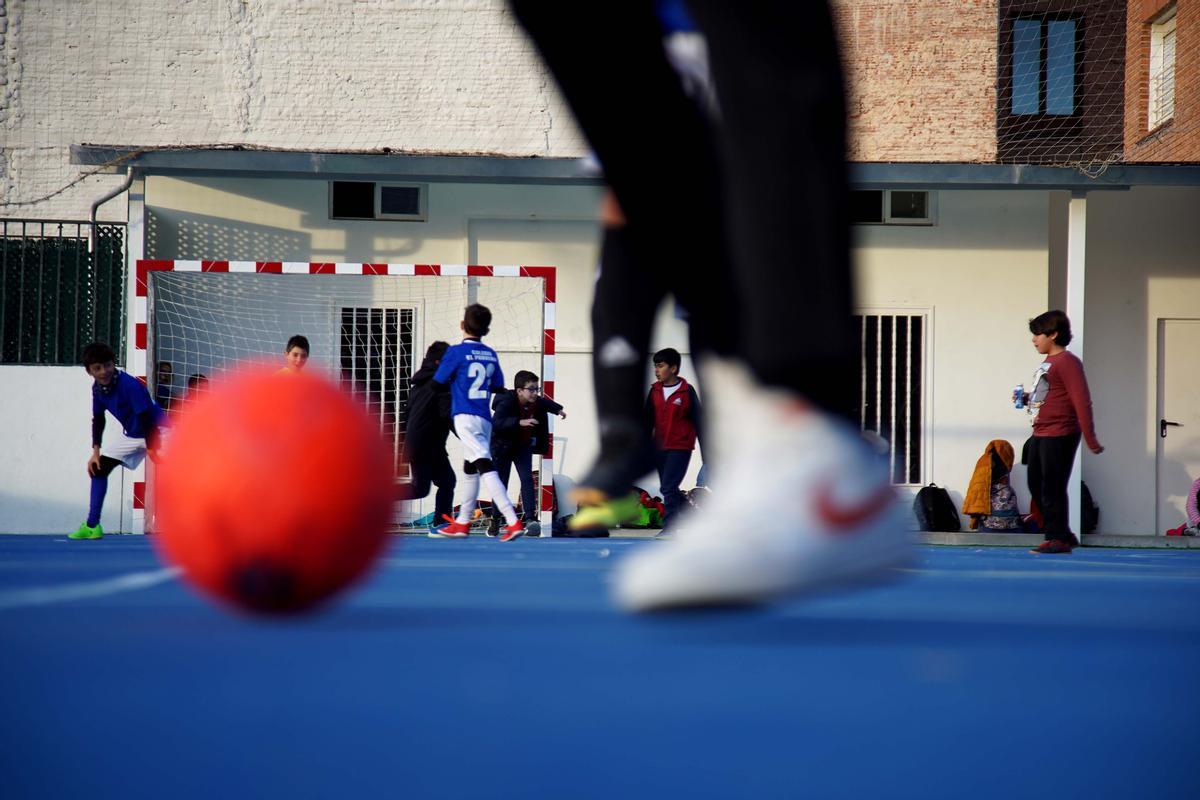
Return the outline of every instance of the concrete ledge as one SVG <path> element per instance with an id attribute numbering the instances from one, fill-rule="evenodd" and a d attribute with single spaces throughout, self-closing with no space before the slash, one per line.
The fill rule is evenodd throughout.
<path id="1" fill-rule="evenodd" d="M 922 532 L 918 534 L 918 541 L 923 544 L 961 546 L 1033 547 L 1044 540 L 1041 534 L 1004 534 L 972 532 L 954 533 L 932 532 Z M 1160 548 L 1187 549 L 1200 549 L 1200 538 L 1132 535 L 1092 534 L 1082 537 L 1082 547 L 1129 548 L 1153 549 Z"/>

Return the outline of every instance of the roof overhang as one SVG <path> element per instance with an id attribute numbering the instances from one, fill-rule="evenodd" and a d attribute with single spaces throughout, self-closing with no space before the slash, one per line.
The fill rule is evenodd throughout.
<path id="1" fill-rule="evenodd" d="M 310 152 L 242 147 L 190 148 L 141 148 L 83 144 L 71 146 L 71 163 L 124 174 L 129 169 L 153 175 L 295 178 L 549 185 L 603 185 L 591 162 L 581 158 L 516 157 L 496 155 L 442 155 L 375 152 Z M 1128 189 L 1135 186 L 1200 187 L 1200 164 L 1110 164 L 1085 169 L 1026 165 L 957 163 L 905 163 L 857 162 L 849 164 L 850 182 L 856 188 L 979 189 L 1063 190 L 1076 191 Z"/>

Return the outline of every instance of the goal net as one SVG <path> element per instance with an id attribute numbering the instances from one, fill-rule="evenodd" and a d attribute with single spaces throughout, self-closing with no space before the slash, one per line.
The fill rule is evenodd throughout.
<path id="1" fill-rule="evenodd" d="M 363 404 L 393 448 L 399 480 L 410 480 L 405 447 L 409 391 L 428 345 L 439 340 L 454 344 L 463 338 L 459 325 L 464 307 L 478 301 L 493 310 L 493 321 L 485 342 L 497 351 L 508 386 L 518 369 L 537 373 L 552 392 L 553 306 L 545 301 L 553 294 L 553 270 L 549 268 L 247 262 L 139 262 L 136 292 L 133 371 L 142 371 L 153 394 L 170 407 L 206 390 L 203 380 L 247 361 L 283 363 L 284 346 L 292 335 L 305 335 L 311 346 L 307 368 L 327 375 Z M 433 512 L 431 497 L 398 504 L 395 524 L 409 525 Z M 452 435 L 446 445 L 452 462 L 461 471 L 457 441 Z M 136 295 L 145 292 L 145 321 L 137 321 L 141 306 Z"/>

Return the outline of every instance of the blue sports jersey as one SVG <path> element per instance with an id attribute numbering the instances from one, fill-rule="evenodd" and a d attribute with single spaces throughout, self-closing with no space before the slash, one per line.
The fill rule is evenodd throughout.
<path id="1" fill-rule="evenodd" d="M 165 416 L 163 410 L 152 400 L 146 387 L 137 379 L 118 369 L 108 387 L 101 386 L 98 382 L 93 384 L 93 417 L 107 410 L 119 421 L 126 435 L 133 438 L 145 438 L 149 432 L 145 428 L 142 418 L 144 411 L 151 410 L 156 425 L 161 425 Z"/>
<path id="2" fill-rule="evenodd" d="M 451 385 L 451 414 L 470 414 L 490 420 L 490 393 L 504 389 L 504 378 L 496 352 L 478 340 L 468 339 L 447 349 L 441 360 L 434 379 L 438 383 Z"/>

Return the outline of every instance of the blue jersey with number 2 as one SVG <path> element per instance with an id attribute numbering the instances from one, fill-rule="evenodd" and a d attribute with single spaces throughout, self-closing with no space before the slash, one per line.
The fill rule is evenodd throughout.
<path id="1" fill-rule="evenodd" d="M 467 340 L 448 348 L 442 358 L 434 378 L 435 382 L 451 385 L 451 414 L 470 414 L 491 420 L 490 406 L 491 392 L 504 389 L 504 378 L 497 355 L 491 348 L 476 340 Z"/>

